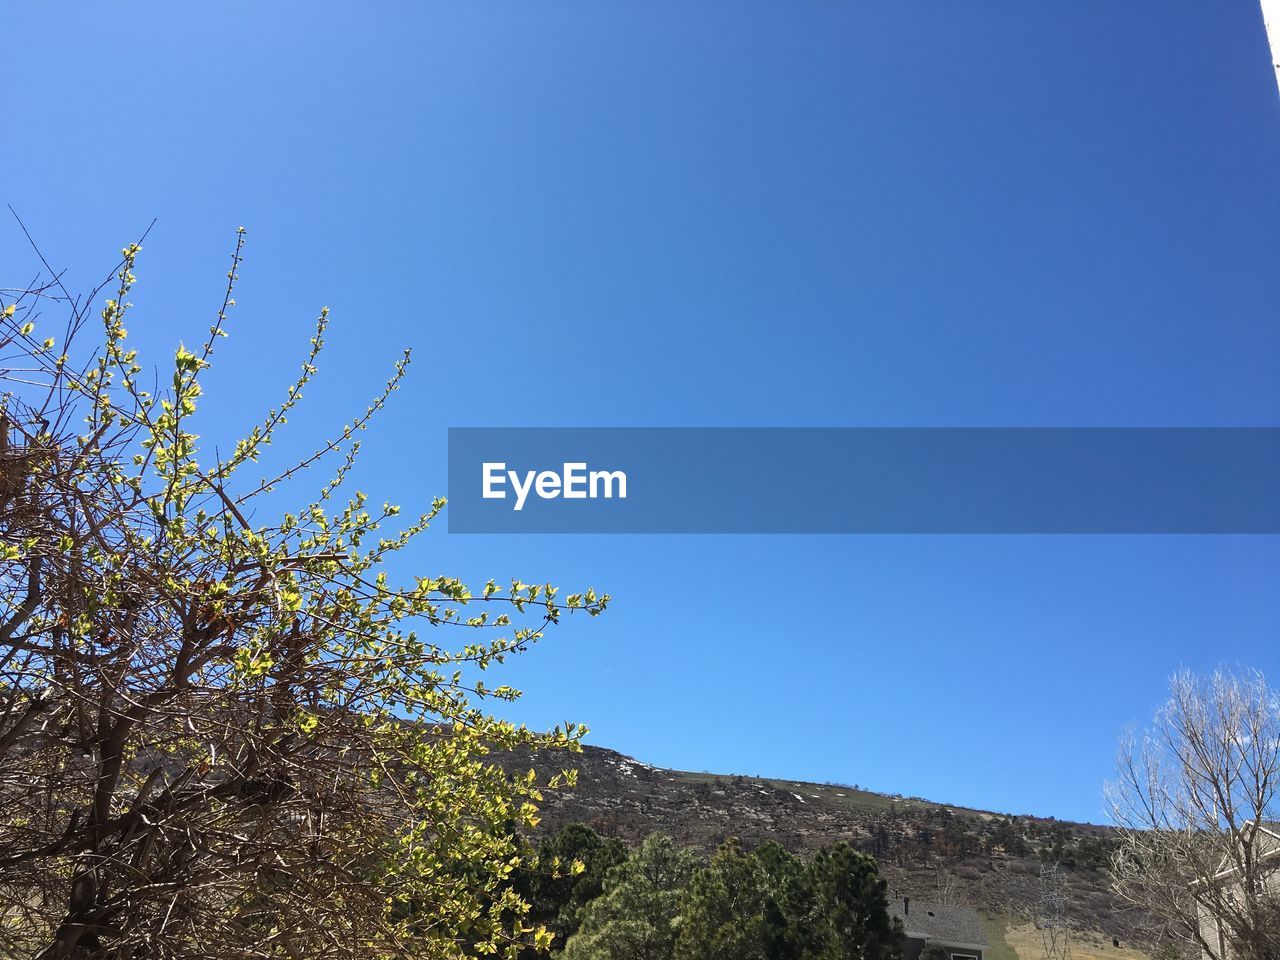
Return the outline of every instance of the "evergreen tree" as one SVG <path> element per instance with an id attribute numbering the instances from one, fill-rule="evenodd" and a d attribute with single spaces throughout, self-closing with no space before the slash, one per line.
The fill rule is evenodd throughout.
<path id="1" fill-rule="evenodd" d="M 736 840 L 727 841 L 714 855 L 709 865 L 694 876 L 685 899 L 684 915 L 676 950 L 678 960 L 767 960 L 772 956 L 766 945 L 785 930 L 786 919 L 779 910 L 768 910 L 772 903 L 770 879 L 757 857 L 744 853 Z M 771 923 L 782 923 L 783 931 L 769 930 Z"/>
<path id="2" fill-rule="evenodd" d="M 696 874 L 687 893 L 676 957 L 682 960 L 891 960 L 900 953 L 900 930 L 889 914 L 884 882 L 879 879 L 875 861 L 841 844 L 821 852 L 808 867 L 774 843 L 766 844 L 753 854 L 745 854 L 734 840 L 721 847 L 708 866 Z"/>
<path id="3" fill-rule="evenodd" d="M 602 894 L 607 873 L 627 859 L 626 849 L 620 840 L 602 837 L 584 824 L 570 824 L 539 844 L 536 861 L 518 874 L 515 886 L 522 899 L 530 905 L 528 922 L 544 926 L 555 935 L 554 946 L 560 948 L 577 931 L 579 916 L 584 907 Z"/>
<path id="4" fill-rule="evenodd" d="M 685 891 L 697 867 L 696 858 L 664 836 L 654 835 L 647 838 L 631 858 L 609 871 L 602 894 L 581 910 L 579 930 L 565 944 L 564 960 L 669 960 L 673 957 Z"/>
<path id="5" fill-rule="evenodd" d="M 802 960 L 812 954 L 816 942 L 815 933 L 810 920 L 814 895 L 811 872 L 807 864 L 774 841 L 768 841 L 756 850 L 755 855 L 768 879 L 771 895 L 766 904 L 766 918 L 767 956 L 773 960 Z"/>
<path id="6" fill-rule="evenodd" d="M 885 882 L 879 876 L 876 862 L 870 857 L 855 851 L 843 842 L 819 852 L 810 867 L 813 898 L 812 928 L 817 939 L 811 955 L 817 960 L 893 960 L 901 954 L 901 924 L 889 914 Z"/>

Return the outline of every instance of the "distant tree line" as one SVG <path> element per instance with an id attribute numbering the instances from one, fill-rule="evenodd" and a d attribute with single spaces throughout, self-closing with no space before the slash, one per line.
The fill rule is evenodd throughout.
<path id="1" fill-rule="evenodd" d="M 957 861 L 1004 856 L 1015 858 L 1032 858 L 1074 869 L 1099 870 L 1107 868 L 1118 841 L 1114 836 L 1084 833 L 1068 824 L 1015 816 L 983 821 L 941 809 L 885 814 L 869 827 L 864 849 L 879 861 L 904 866 L 942 861 Z"/>
<path id="2" fill-rule="evenodd" d="M 899 795 L 895 799 L 909 802 L 868 816 L 865 836 L 852 845 L 882 863 L 903 867 L 998 857 L 1027 858 L 1058 864 L 1071 869 L 1106 870 L 1119 842 L 1114 835 L 1088 832 L 1077 825 L 1055 820 L 1021 815 L 980 817 L 971 812 L 959 811 Z M 711 801 L 718 788 L 728 783 L 741 789 L 753 783 L 738 775 L 696 784 L 693 789 L 700 799 Z M 856 792 L 860 787 L 841 784 L 827 784 Z"/>

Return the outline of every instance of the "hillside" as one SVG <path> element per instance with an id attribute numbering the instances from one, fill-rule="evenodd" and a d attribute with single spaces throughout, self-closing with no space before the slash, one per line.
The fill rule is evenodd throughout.
<path id="1" fill-rule="evenodd" d="M 877 857 L 895 895 L 970 904 L 989 919 L 996 960 L 1027 956 L 1024 945 L 1004 943 L 1003 930 L 1024 927 L 1038 914 L 1041 862 L 1059 862 L 1066 877 L 1072 920 L 1081 937 L 1112 949 L 1114 937 L 1124 946 L 1141 945 L 1141 917 L 1115 901 L 1109 890 L 1106 863 L 1115 838 L 1109 828 L 1029 816 L 1006 815 L 869 792 L 846 786 L 659 769 L 607 749 L 587 746 L 574 763 L 580 771 L 576 790 L 546 795 L 542 829 L 553 830 L 574 821 L 633 844 L 651 832 L 662 832 L 705 854 L 733 835 L 750 847 L 770 839 L 799 854 L 842 840 Z M 567 759 L 563 755 L 538 757 L 532 765 L 549 773 Z M 529 767 L 528 755 L 510 759 L 511 767 Z"/>

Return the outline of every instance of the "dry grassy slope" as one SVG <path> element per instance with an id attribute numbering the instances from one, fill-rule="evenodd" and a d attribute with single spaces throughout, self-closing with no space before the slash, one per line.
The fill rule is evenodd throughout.
<path id="1" fill-rule="evenodd" d="M 1115 947 L 1112 940 L 1093 933 L 1076 933 L 1070 945 L 1072 960 L 1147 960 L 1147 954 L 1137 948 L 1123 944 L 1119 947 Z M 1032 924 L 1021 924 L 1005 931 L 1004 937 L 1016 956 L 1018 960 L 1042 960 L 1044 952 L 1041 932 Z"/>
<path id="2" fill-rule="evenodd" d="M 991 920 L 994 944 L 1002 928 L 1011 928 L 1008 944 L 998 943 L 993 960 L 1030 960 L 1026 938 L 1016 931 L 1035 917 L 1039 894 L 1040 851 L 1053 849 L 1066 860 L 1079 861 L 1065 870 L 1074 923 L 1092 938 L 1109 946 L 1115 936 L 1128 946 L 1139 939 L 1139 917 L 1122 909 L 1109 892 L 1106 869 L 1096 865 L 1111 836 L 1107 828 L 1031 816 L 1012 816 L 869 792 L 841 786 L 658 769 L 606 749 L 586 747 L 580 756 L 544 755 L 531 764 L 547 773 L 568 763 L 579 768 L 578 789 L 548 795 L 543 807 L 543 828 L 550 830 L 575 821 L 634 844 L 650 832 L 661 832 L 707 854 L 728 837 L 737 837 L 750 847 L 771 839 L 802 855 L 841 839 L 877 857 L 894 893 L 935 900 L 942 889 L 957 902 L 969 903 Z M 1137 960 L 1118 952 L 1100 954 L 1090 960 Z M 514 768 L 527 769 L 531 760 L 526 754 L 506 761 Z"/>

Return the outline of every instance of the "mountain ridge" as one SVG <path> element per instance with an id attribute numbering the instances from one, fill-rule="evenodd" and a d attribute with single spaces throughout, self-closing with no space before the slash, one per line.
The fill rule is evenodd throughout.
<path id="1" fill-rule="evenodd" d="M 1070 921 L 1077 931 L 1106 941 L 1147 942 L 1145 917 L 1112 895 L 1107 864 L 1118 838 L 1114 827 L 1025 814 L 1009 814 L 872 791 L 841 784 L 673 770 L 657 767 L 604 747 L 584 745 L 580 754 L 522 752 L 505 757 L 502 764 L 513 770 L 535 769 L 545 777 L 563 768 L 578 768 L 577 787 L 545 794 L 540 832 L 579 822 L 633 846 L 650 833 L 663 833 L 705 856 L 732 837 L 751 848 L 771 839 L 796 854 L 809 855 L 832 843 L 845 842 L 876 858 L 893 895 L 971 905 L 998 930 L 1034 922 L 1039 910 L 1042 867 L 1058 864 L 1070 902 Z"/>

